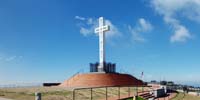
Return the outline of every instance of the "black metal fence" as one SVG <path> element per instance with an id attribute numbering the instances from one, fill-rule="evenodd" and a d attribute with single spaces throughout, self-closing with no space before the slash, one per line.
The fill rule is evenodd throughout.
<path id="1" fill-rule="evenodd" d="M 134 97 L 132 96 L 137 95 L 137 93 L 142 91 L 144 90 L 139 91 L 138 87 L 128 86 L 116 86 L 114 87 L 101 87 L 85 88 L 78 88 L 73 90 L 73 100 L 81 100 L 79 99 L 83 100 L 87 99 L 88 100 L 95 100 L 98 98 L 96 97 L 100 97 L 97 99 L 100 100 L 98 99 L 102 100 L 100 99 L 104 100 L 108 100 L 108 98 L 123 99 L 121 98 Z M 86 95 L 88 95 L 88 97 L 82 97 L 80 96 L 82 95 L 78 94 L 81 90 L 83 94 L 84 93 L 90 93 Z M 95 93 L 99 93 L 100 90 L 100 89 L 104 91 L 101 91 L 100 95 L 95 94 Z M 97 90 L 98 88 L 99 90 Z"/>

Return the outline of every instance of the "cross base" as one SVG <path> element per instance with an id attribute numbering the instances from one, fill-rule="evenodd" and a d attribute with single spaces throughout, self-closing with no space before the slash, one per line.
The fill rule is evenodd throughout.
<path id="1" fill-rule="evenodd" d="M 98 62 L 96 63 L 90 63 L 90 72 L 99 72 L 112 73 L 116 73 L 116 64 L 114 63 L 108 63 L 104 62 L 104 67 L 102 68 L 100 67 Z"/>
<path id="2" fill-rule="evenodd" d="M 98 68 L 101 66 L 98 66 L 97 71 L 100 72 L 104 72 L 104 68 Z"/>

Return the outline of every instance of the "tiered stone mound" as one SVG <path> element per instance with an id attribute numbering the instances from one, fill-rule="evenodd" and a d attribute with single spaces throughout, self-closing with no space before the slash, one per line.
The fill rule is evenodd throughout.
<path id="1" fill-rule="evenodd" d="M 139 86 L 143 85 L 143 82 L 128 74 L 112 73 L 89 73 L 85 74 L 78 74 L 63 82 L 60 86 L 65 87 L 96 87 L 113 86 Z"/>

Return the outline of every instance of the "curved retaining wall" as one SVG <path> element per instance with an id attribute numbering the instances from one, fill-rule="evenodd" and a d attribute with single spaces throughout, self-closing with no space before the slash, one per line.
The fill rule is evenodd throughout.
<path id="1" fill-rule="evenodd" d="M 139 86 L 143 85 L 143 82 L 142 81 L 137 79 L 131 75 L 127 74 L 113 73 L 88 73 L 86 74 L 78 74 L 63 82 L 60 86 L 65 87 L 96 87 L 113 86 Z"/>

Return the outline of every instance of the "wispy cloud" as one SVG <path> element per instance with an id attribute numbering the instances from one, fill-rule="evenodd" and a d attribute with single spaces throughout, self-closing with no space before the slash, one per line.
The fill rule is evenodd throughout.
<path id="1" fill-rule="evenodd" d="M 81 20 L 85 20 L 85 18 L 80 16 L 75 16 L 75 19 Z"/>
<path id="2" fill-rule="evenodd" d="M 17 58 L 17 56 L 13 56 L 6 58 L 5 61 L 11 61 Z"/>
<path id="3" fill-rule="evenodd" d="M 153 30 L 153 27 L 151 23 L 143 18 L 142 18 L 138 19 L 138 20 L 137 24 L 133 27 L 132 28 L 129 24 L 128 28 L 130 32 L 132 35 L 134 41 L 139 42 L 144 42 L 147 40 L 143 37 L 142 33 L 144 33 L 149 32 Z"/>
<path id="4" fill-rule="evenodd" d="M 95 35 L 93 34 L 99 35 L 95 33 L 94 30 L 97 26 L 98 28 L 98 19 L 96 18 L 89 18 L 79 17 L 81 16 L 77 17 L 77 16 L 74 18 L 80 21 L 78 22 L 82 24 L 79 25 L 80 31 L 80 33 L 84 36 Z M 106 38 L 112 38 L 120 35 L 121 33 L 117 27 L 115 27 L 117 26 L 113 24 L 110 20 L 106 19 L 105 21 L 105 25 L 106 24 L 110 26 L 110 31 L 106 32 Z"/>
<path id="5" fill-rule="evenodd" d="M 24 57 L 22 56 L 0 56 L 0 61 L 9 62 L 16 60 L 21 59 Z"/>
<path id="6" fill-rule="evenodd" d="M 153 27 L 150 22 L 146 21 L 144 18 L 140 18 L 138 22 L 139 23 L 138 30 L 142 32 L 147 32 L 152 30 L 153 28 Z"/>
<path id="7" fill-rule="evenodd" d="M 170 41 L 173 42 L 184 42 L 188 39 L 191 38 L 190 32 L 183 26 L 176 26 L 177 28 L 176 27 L 174 35 L 171 36 Z"/>
<path id="8" fill-rule="evenodd" d="M 173 28 L 174 33 L 173 34 L 170 38 L 170 40 L 172 43 L 177 42 L 184 42 L 192 38 L 192 35 L 186 26 L 184 26 L 178 18 L 180 16 L 187 19 L 200 23 L 200 1 L 198 0 L 151 0 L 151 4 L 152 6 L 158 14 L 162 15 L 165 22 L 165 23 L 170 24 Z"/>
<path id="9" fill-rule="evenodd" d="M 80 27 L 80 33 L 85 36 L 86 36 L 90 35 L 93 31 L 93 28 L 89 28 L 89 29 L 82 27 Z"/>

